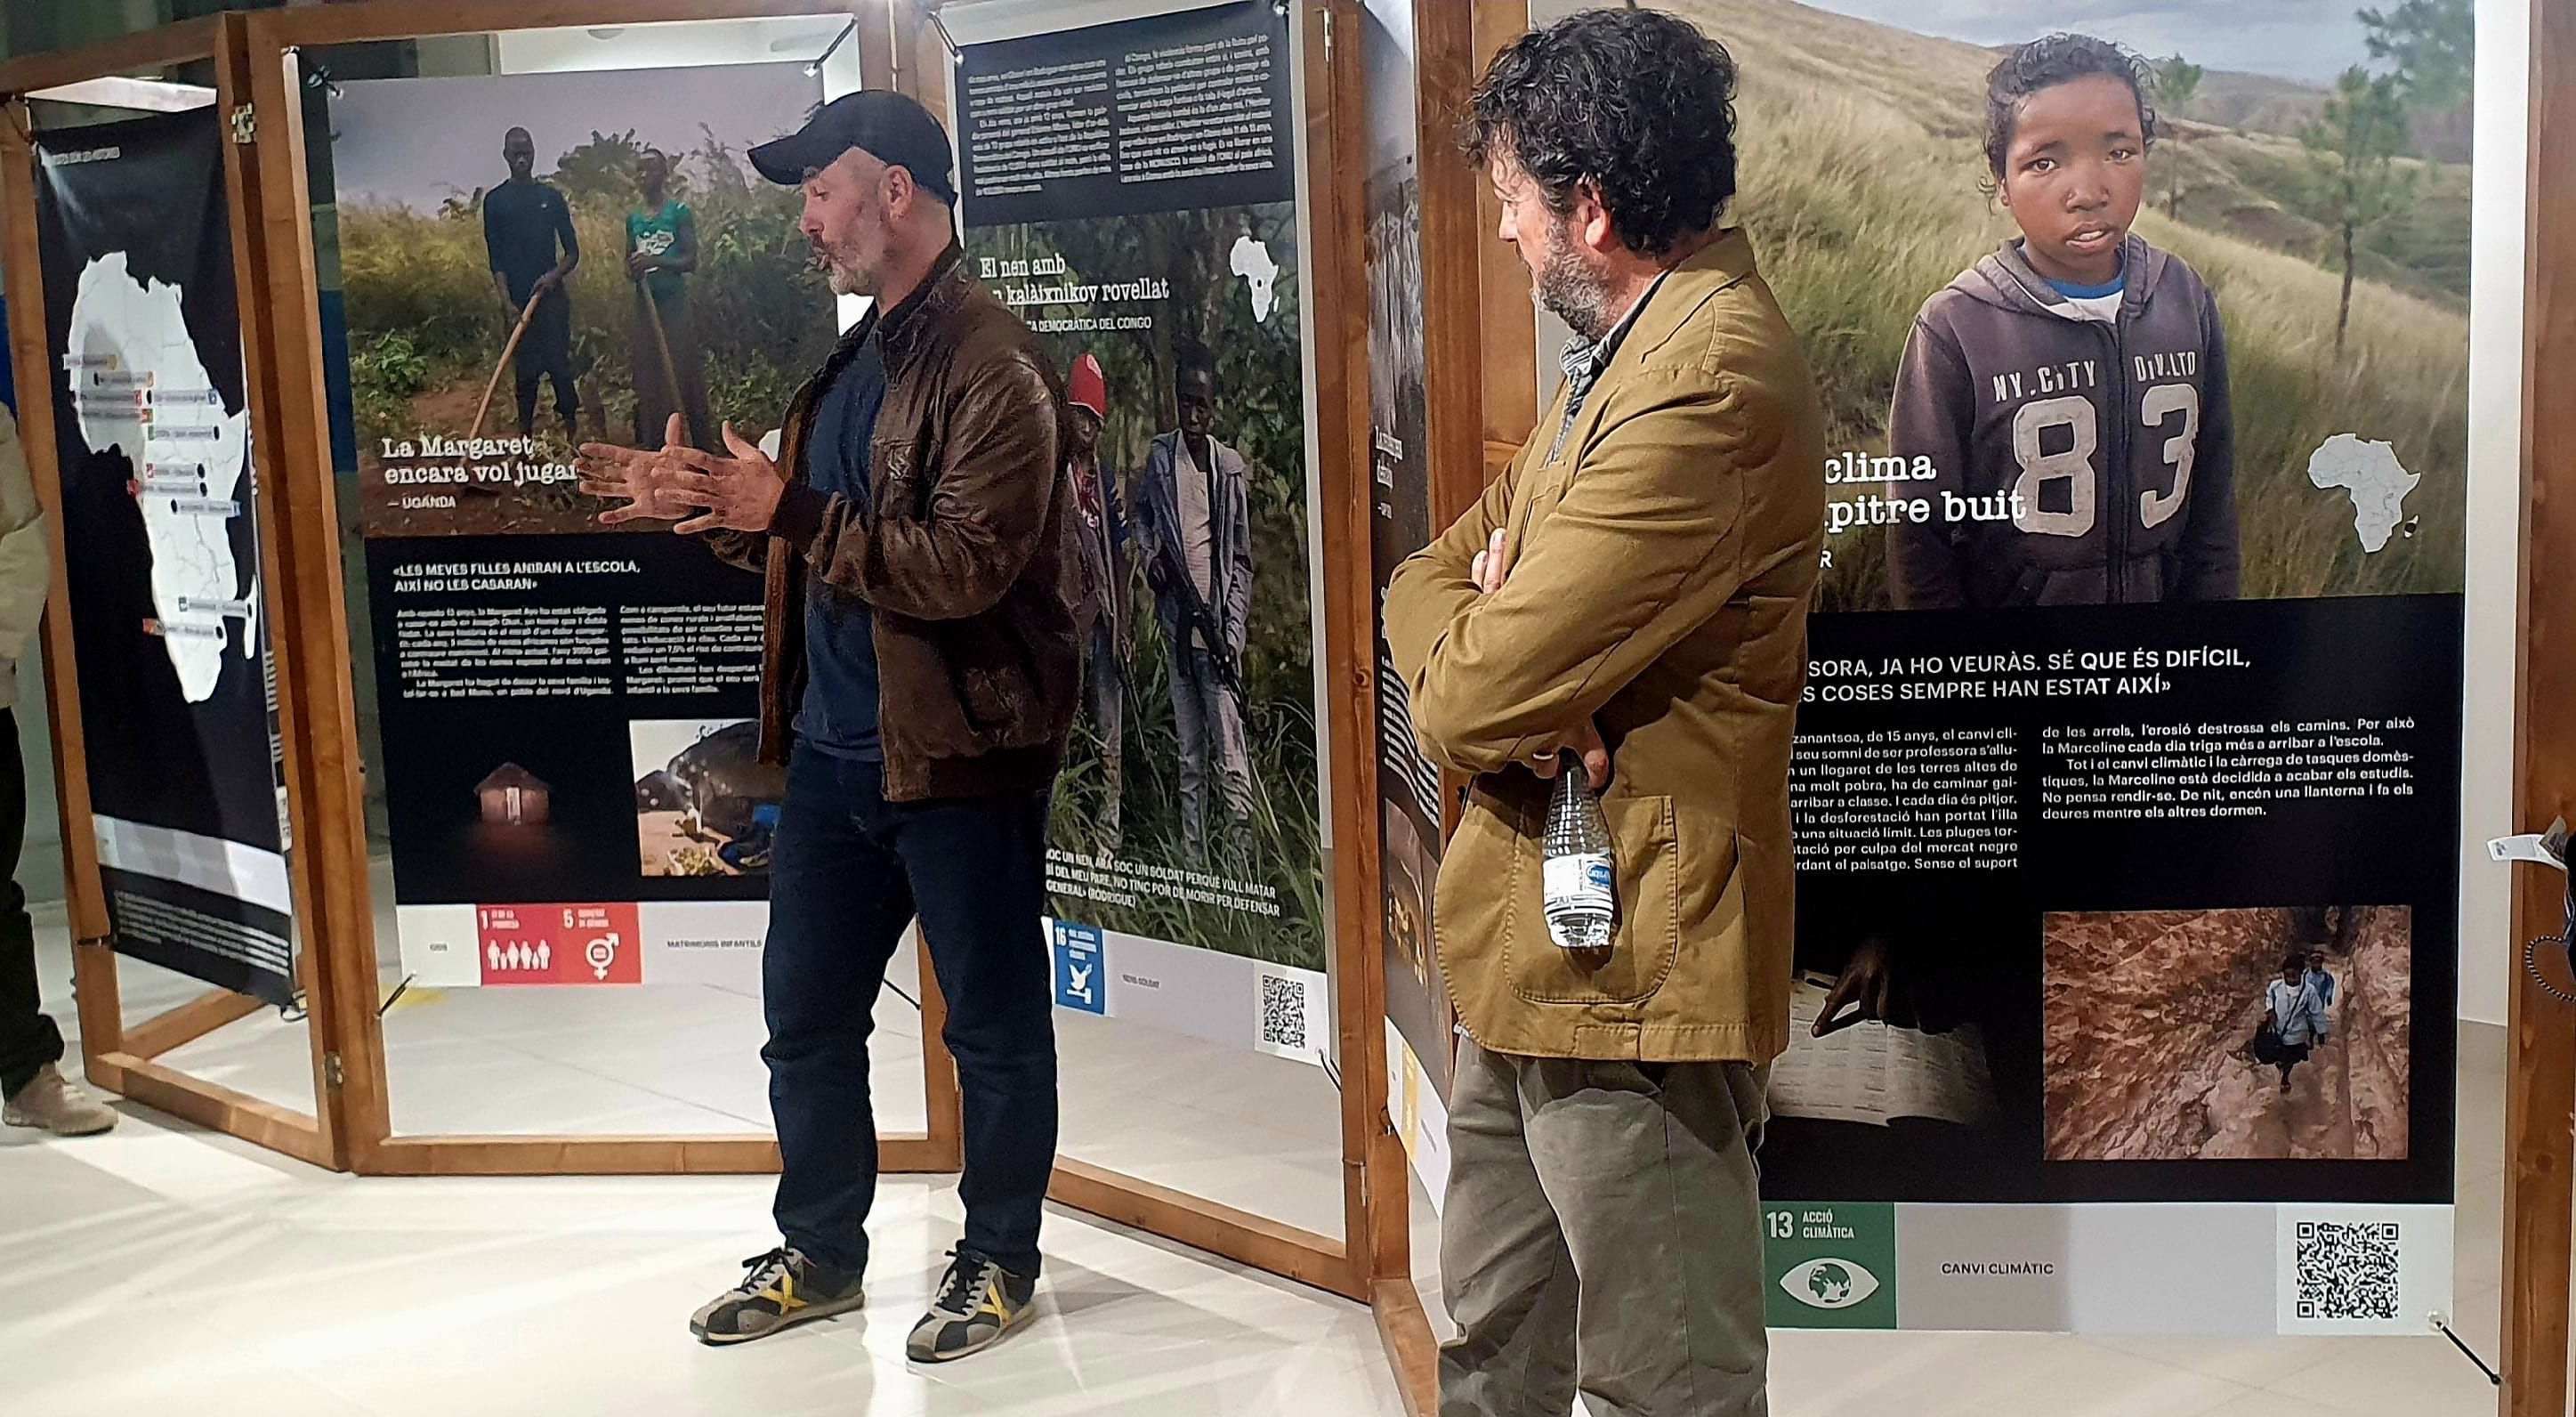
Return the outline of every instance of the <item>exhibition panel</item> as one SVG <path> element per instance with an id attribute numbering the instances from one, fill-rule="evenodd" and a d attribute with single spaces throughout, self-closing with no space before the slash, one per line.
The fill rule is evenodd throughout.
<path id="1" fill-rule="evenodd" d="M 307 776 L 287 751 L 301 724 L 282 683 L 295 673 L 297 615 L 279 575 L 290 547 L 283 494 L 253 469 L 275 432 L 259 389 L 258 232 L 243 230 L 249 187 L 220 117 L 245 88 L 227 27 L 208 20 L 0 68 L 11 101 L 1 155 L 14 366 L 26 372 L 18 413 L 40 504 L 50 515 L 55 585 L 44 634 L 85 1059 L 91 1079 L 185 1117 L 320 1162 L 337 1148 L 332 1117 L 315 1105 L 333 1065 L 323 1038 L 300 1020 L 305 991 L 328 972 L 297 917 L 321 892 L 321 857 L 289 848 L 310 820 Z M 265 1005 L 281 1009 L 266 1066 L 202 1075 L 172 1053 Z M 185 69 L 187 85 L 146 78 L 52 103 L 46 96 L 103 73 Z M 145 963 L 128 994 L 111 948 Z M 208 994 L 171 977 L 169 970 L 217 987 Z M 100 101 L 144 104 L 122 116 Z"/>
<path id="2" fill-rule="evenodd" d="M 1351 650 L 1333 619 L 1334 516 L 1351 496 L 1340 323 L 1353 314 L 1325 273 L 1352 247 L 1337 190 L 1307 172 L 1329 170 L 1332 113 L 1318 76 L 1356 57 L 1318 42 L 1340 8 L 1234 3 L 942 6 L 939 29 L 957 43 L 949 92 L 966 256 L 976 276 L 1029 322 L 1067 397 L 1075 441 L 1066 460 L 1087 576 L 1100 592 L 1074 746 L 1057 784 L 1049 843 L 1047 932 L 1066 1058 L 1063 1198 L 1075 1204 L 1115 1155 L 1154 1158 L 1127 1168 L 1147 1192 L 1188 1195 L 1346 1293 L 1363 1208 L 1358 1157 L 1377 1128 L 1350 1042 L 1373 1017 L 1350 910 L 1365 865 L 1331 846 L 1342 832 L 1334 661 Z M 1077 1071 L 1075 1057 L 1132 1057 L 1128 1067 Z M 1224 1154 L 1240 1134 L 1261 1158 L 1249 1167 Z"/>
<path id="3" fill-rule="evenodd" d="M 763 978 L 786 769 L 759 761 L 773 589 L 656 522 L 602 525 L 581 445 L 783 448 L 797 391 L 871 311 L 810 259 L 799 190 L 763 179 L 747 155 L 847 92 L 900 92 L 947 125 L 964 270 L 1027 324 L 1065 418 L 1061 491 L 1098 615 L 1045 824 L 1045 904 L 1024 941 L 1051 978 L 1063 1124 L 1051 1200 L 1373 1306 L 1412 1410 L 1435 1407 L 1412 1197 L 1442 1203 L 1456 1013 L 1432 906 L 1462 788 L 1424 749 L 1380 619 L 1389 578 L 1562 419 L 1579 465 L 1593 418 L 1565 414 L 1552 333 L 1457 128 L 1483 64 L 1557 0 L 355 0 L 196 20 L 82 52 L 0 64 L 0 222 L 22 429 L 57 552 L 46 646 L 85 1054 L 99 1086 L 325 1167 L 379 1175 L 677 1174 L 775 1171 Z M 2554 231 L 2568 7 L 2535 0 L 2530 272 L 2475 258 L 2505 158 L 2470 140 L 2473 96 L 2522 53 L 2474 54 L 2471 0 L 2282 17 L 2144 2 L 2068 37 L 2038 8 L 1944 0 L 1666 0 L 1734 55 L 1743 226 L 1828 413 L 1824 545 L 1785 821 L 1730 824 L 1729 860 L 1772 859 L 1798 882 L 1790 1045 L 1763 1080 L 1764 1288 L 1772 1327 L 2417 1336 L 2453 1305 L 2461 951 L 2461 868 L 2474 513 L 2512 481 L 2471 426 L 2472 314 L 2529 298 L 2526 389 L 2546 389 L 2569 259 Z M 2549 952 L 2514 987 L 2506 1410 L 2562 1404 L 2575 1039 Z M 965 1117 L 918 926 L 867 1009 L 883 1170 L 958 1171 Z M 2025 195 L 2015 136 L 2072 90 L 2127 136 L 2111 211 L 2070 225 Z M 2522 709 L 2547 723 L 2556 685 L 2557 405 L 2527 402 Z M 147 70 L 207 95 L 158 113 L 47 103 L 60 85 Z M 2556 748 L 2529 737 L 2518 817 L 2569 812 Z M 2518 895 L 2525 934 L 2560 928 L 2556 877 Z M 958 683 L 962 712 L 1010 713 L 996 683 Z"/>
<path id="4" fill-rule="evenodd" d="M 1800 884 L 1793 1044 L 1773 1070 L 1765 1161 L 1774 1324 L 2418 1334 L 2450 1302 L 2459 860 L 2468 305 L 2517 292 L 2511 273 L 2470 274 L 2467 4 L 2200 25 L 2181 35 L 2161 5 L 1998 59 L 2061 21 L 2007 34 L 1975 6 L 1710 0 L 1681 7 L 1732 45 L 1742 71 L 1742 217 L 1816 372 L 1829 414 L 1826 547 L 1792 789 Z M 2099 87 L 2134 136 L 2131 164 L 2094 230 L 2062 231 L 1987 114 L 2052 93 L 2106 41 L 2160 57 Z M 2126 303 L 2091 321 L 2049 304 L 2092 250 L 2108 251 Z M 1859 55 L 1829 99 L 1798 76 L 1812 63 Z M 1867 131 L 1842 179 L 1820 179 L 1813 156 Z"/>
<path id="5" fill-rule="evenodd" d="M 228 17 L 200 28 L 241 92 L 214 112 L 244 241 L 244 363 L 278 372 L 249 382 L 262 491 L 284 506 L 271 551 L 286 601 L 276 636 L 282 750 L 300 895 L 323 1098 L 314 1159 L 375 1173 L 667 1172 L 774 1168 L 758 1074 L 761 936 L 779 786 L 747 750 L 760 625 L 753 585 L 679 541 L 601 527 L 571 484 L 578 442 L 755 439 L 782 423 L 785 395 L 865 306 L 830 300 L 802 258 L 793 193 L 753 179 L 742 155 L 839 90 L 891 87 L 949 112 L 947 25 L 915 5 L 558 3 L 440 6 L 366 3 Z M 1102 1080 L 1104 1150 L 1064 1158 L 1057 1199 L 1353 1296 L 1367 1293 L 1367 1155 L 1382 1134 L 1373 972 L 1334 961 L 1364 939 L 1369 880 L 1328 851 L 1342 797 L 1320 683 L 1356 650 L 1326 626 L 1348 531 L 1316 524 L 1318 505 L 1346 506 L 1363 432 L 1313 391 L 1345 389 L 1356 349 L 1316 340 L 1356 307 L 1300 273 L 1359 250 L 1302 206 L 1311 133 L 1332 134 L 1329 30 L 1326 7 L 1179 5 L 1137 23 L 1237 25 L 1227 40 L 1174 32 L 1140 73 L 1133 115 L 1162 163 L 1197 150 L 1193 96 L 1231 92 L 1239 170 L 1132 207 L 1095 183 L 1086 209 L 963 214 L 974 268 L 1015 259 L 992 243 L 1154 227 L 1155 264 L 1196 275 L 1131 274 L 1128 285 L 1183 284 L 1196 319 L 1142 332 L 1159 379 L 1114 348 L 1060 350 L 1088 407 L 1121 399 L 1114 454 L 1142 475 L 1163 432 L 1162 496 L 1118 491 L 1166 539 L 1187 508 L 1216 511 L 1224 554 L 1214 578 L 1163 582 L 1142 663 L 1172 713 L 1139 733 L 1192 743 L 1161 767 L 1137 754 L 1133 909 L 1081 921 L 1124 961 L 1076 980 L 1070 887 L 1122 874 L 1099 854 L 1098 747 L 1059 784 L 1054 912 L 1028 927 L 1068 1006 L 1065 1068 Z M 1256 1173 L 1291 1111 L 1314 1195 L 1290 1221 L 1190 1193 L 1191 1156 L 1152 1179 L 1162 1141 L 1206 1138 L 1119 1125 L 1138 1060 L 1172 1063 L 1174 1025 L 1225 1058 L 1166 1090 L 1230 1098 Z M 920 1103 L 888 1087 L 888 1121 L 919 1115 L 924 1134 L 883 1138 L 888 1169 L 955 1169 L 960 1119 L 937 993 L 907 951 L 878 1006 L 880 1074 L 921 1054 Z M 1148 413 L 1145 390 L 1191 385 L 1189 419 Z M 1180 983 L 1159 1020 L 1106 1000 Z M 381 803 L 391 869 L 369 867 L 368 807 Z M 243 1012 L 227 998 L 179 1016 L 210 1028 Z M 619 285 L 654 252 L 695 257 Z M 436 50 L 397 42 L 462 36 L 485 44 Z M 1209 375 L 1242 383 L 1220 412 Z M 1182 705 L 1169 665 L 1204 692 Z M 957 126 L 989 138 L 980 109 Z"/>
<path id="6" fill-rule="evenodd" d="M 1066 1070 L 1066 1156 L 1093 1160 L 1138 1125 L 1170 1133 L 1169 1164 L 1143 1173 L 1325 1235 L 1339 1232 L 1342 1197 L 1330 1001 L 1323 772 L 1319 751 L 1316 448 L 1307 380 L 1314 331 L 1297 160 L 1295 44 L 1283 10 L 1254 0 L 1087 25 L 1093 7 L 1059 7 L 1038 28 L 995 26 L 968 3 L 942 15 L 960 45 L 952 90 L 964 254 L 975 275 L 1028 322 L 1066 391 L 1075 432 L 1065 460 L 1086 574 L 1100 592 L 1074 746 L 1056 784 L 1048 854 L 1048 940 L 1066 1049 L 1127 1048 L 1171 1073 Z M 1264 1167 L 1228 1178 L 1202 1151 L 1213 1112 L 1269 1129 Z M 1159 1102 L 1151 1113 L 1118 1104 L 1142 1091 Z"/>

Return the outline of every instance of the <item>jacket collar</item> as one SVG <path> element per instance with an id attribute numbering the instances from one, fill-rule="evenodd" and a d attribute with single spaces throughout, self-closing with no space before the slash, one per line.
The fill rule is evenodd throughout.
<path id="1" fill-rule="evenodd" d="M 1752 245 L 1740 227 L 1721 230 L 1709 244 L 1666 272 L 1624 319 L 1626 331 L 1610 344 L 1606 360 L 1547 466 L 1572 466 L 1590 442 L 1610 401 L 1604 389 L 1622 365 L 1632 366 L 1669 342 L 1712 297 L 1756 274 Z M 1534 437 L 1550 436 L 1572 390 L 1571 377 L 1561 387 Z"/>
<path id="2" fill-rule="evenodd" d="M 917 288 L 880 317 L 877 324 L 890 365 L 904 361 L 917 351 L 928 332 L 941 323 L 936 316 L 957 307 L 968 289 L 960 242 L 953 238 Z"/>
<path id="3" fill-rule="evenodd" d="M 1705 247 L 1666 273 L 1632 318 L 1633 322 L 1612 357 L 1632 347 L 1641 353 L 1651 352 L 1666 342 L 1713 296 L 1755 275 L 1757 266 L 1751 241 L 1741 228 L 1725 228 Z"/>

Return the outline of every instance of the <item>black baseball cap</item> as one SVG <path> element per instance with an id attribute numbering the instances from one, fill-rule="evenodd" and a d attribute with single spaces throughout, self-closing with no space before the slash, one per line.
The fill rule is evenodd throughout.
<path id="1" fill-rule="evenodd" d="M 932 114 L 914 100 L 888 90 L 860 90 L 820 106 L 798 132 L 751 148 L 748 155 L 756 170 L 769 181 L 784 186 L 800 185 L 809 173 L 827 167 L 850 149 L 861 149 L 890 166 L 907 168 L 917 186 L 948 204 L 955 203 L 951 148 L 946 130 Z"/>

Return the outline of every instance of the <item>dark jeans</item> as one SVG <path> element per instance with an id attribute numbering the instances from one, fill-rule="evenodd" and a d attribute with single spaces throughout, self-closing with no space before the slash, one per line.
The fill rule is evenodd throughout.
<path id="1" fill-rule="evenodd" d="M 772 861 L 772 916 L 763 965 L 771 1100 L 784 1163 L 773 1212 L 786 1242 L 824 1264 L 856 1274 L 867 1261 L 866 1221 L 876 1188 L 877 1139 L 870 1099 L 868 1046 L 873 1006 L 907 926 L 918 914 L 948 1011 L 943 1037 L 955 1060 L 963 1100 L 965 1245 L 1021 1275 L 1038 1273 L 1040 1214 L 1055 1158 L 1058 1110 L 1051 962 L 1040 928 L 1048 805 L 1045 795 L 895 804 L 882 799 L 881 768 L 800 746 L 794 754 Z"/>
<path id="2" fill-rule="evenodd" d="M 40 1012 L 32 924 L 25 909 L 25 895 L 14 880 L 23 850 L 27 804 L 25 773 L 13 710 L 0 709 L 0 864 L 6 867 L 7 879 L 0 881 L 0 1096 L 15 1095 L 45 1066 L 58 1062 L 64 1055 L 64 1043 L 55 1022 Z"/>

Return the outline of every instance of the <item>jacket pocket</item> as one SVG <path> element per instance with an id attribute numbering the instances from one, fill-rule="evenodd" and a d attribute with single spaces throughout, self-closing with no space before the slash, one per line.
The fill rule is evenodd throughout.
<path id="1" fill-rule="evenodd" d="M 897 432 L 870 438 L 868 475 L 875 492 L 869 500 L 878 520 L 894 519 L 915 522 L 927 520 L 928 487 L 920 472 L 920 464 L 912 436 Z"/>
<path id="2" fill-rule="evenodd" d="M 1601 802 L 1613 843 L 1616 916 L 1611 947 L 1601 951 L 1570 951 L 1557 946 L 1545 928 L 1541 871 L 1515 872 L 1514 889 L 1535 894 L 1514 901 L 1517 928 L 1506 933 L 1504 966 L 1514 992 L 1530 1003 L 1633 1004 L 1654 996 L 1674 969 L 1678 946 L 1680 870 L 1673 800 L 1612 792 Z"/>
<path id="3" fill-rule="evenodd" d="M 940 624 L 938 639 L 949 682 L 965 724 L 980 747 L 1015 746 L 1030 741 L 1033 724 L 1041 735 L 1044 728 L 1035 690 L 1038 677 L 1026 643 L 997 609 L 982 616 Z"/>

